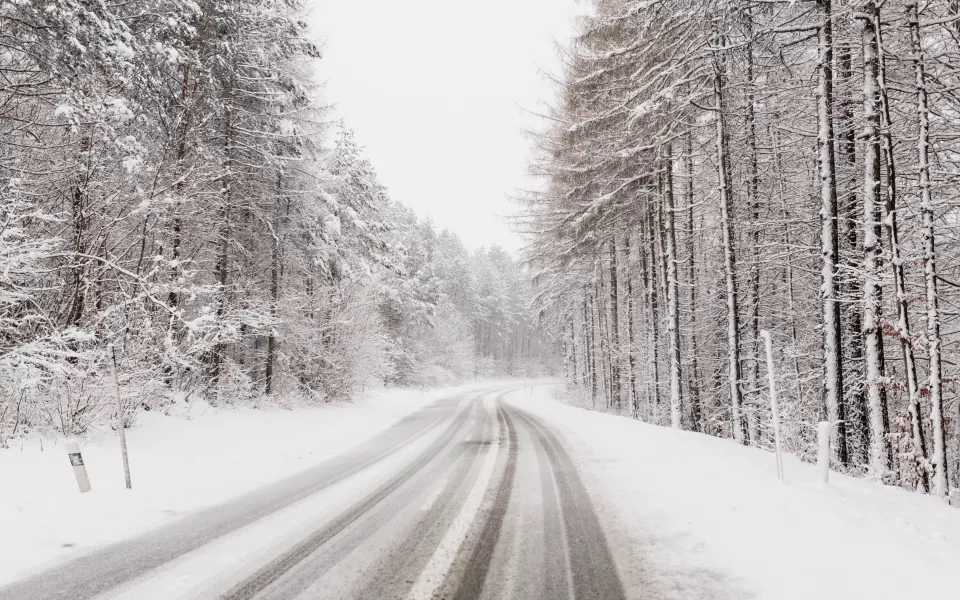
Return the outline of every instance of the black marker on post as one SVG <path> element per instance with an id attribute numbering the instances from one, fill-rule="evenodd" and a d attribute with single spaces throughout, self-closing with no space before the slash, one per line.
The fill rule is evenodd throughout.
<path id="1" fill-rule="evenodd" d="M 78 442 L 74 440 L 68 440 L 66 443 L 66 450 L 75 475 L 80 492 L 83 493 L 90 491 L 91 487 L 88 475 L 79 448 Z"/>

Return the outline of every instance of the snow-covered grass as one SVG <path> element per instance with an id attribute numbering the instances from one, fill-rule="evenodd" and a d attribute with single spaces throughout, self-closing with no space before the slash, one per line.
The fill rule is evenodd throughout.
<path id="1" fill-rule="evenodd" d="M 81 552 L 169 522 L 188 512 L 220 502 L 313 465 L 360 444 L 412 412 L 441 397 L 489 385 L 485 383 L 433 391 L 390 390 L 367 394 L 354 402 L 309 408 L 284 409 L 275 407 L 214 409 L 199 401 L 174 411 L 172 416 L 148 412 L 139 414 L 136 425 L 127 431 L 133 490 L 125 490 L 118 437 L 110 429 L 94 431 L 79 443 L 92 484 L 92 492 L 79 494 L 62 439 L 34 437 L 18 440 L 0 454 L 0 585 Z"/>
<path id="2" fill-rule="evenodd" d="M 927 496 L 832 473 L 828 488 L 818 483 L 816 467 L 785 456 L 786 484 L 778 483 L 773 454 L 699 434 L 646 425 L 627 418 L 580 409 L 552 400 L 549 389 L 540 387 L 532 397 L 514 393 L 508 400 L 554 424 L 564 437 L 600 511 L 621 570 L 637 588 L 630 590 L 629 597 L 672 598 L 752 598 L 781 600 L 950 597 L 960 588 L 960 511 Z"/>

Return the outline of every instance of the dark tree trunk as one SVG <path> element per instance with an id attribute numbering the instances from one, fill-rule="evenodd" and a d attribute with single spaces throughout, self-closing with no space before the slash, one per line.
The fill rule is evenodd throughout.
<path id="1" fill-rule="evenodd" d="M 609 291 L 610 299 L 610 307 L 608 311 L 611 343 L 611 350 L 610 354 L 611 360 L 611 398 L 614 409 L 621 410 L 621 345 L 619 331 L 619 306 L 617 262 L 617 246 L 615 238 L 609 242 L 609 271 L 610 287 Z"/>
<path id="2" fill-rule="evenodd" d="M 686 136 L 685 167 L 685 188 L 687 224 L 687 282 L 689 298 L 689 306 L 688 325 L 691 365 L 689 381 L 690 411 L 691 424 L 694 431 L 702 432 L 700 396 L 700 378 L 698 362 L 699 353 L 696 334 L 698 302 L 697 297 L 696 260 L 694 218 L 694 188 L 692 146 L 692 136 L 688 132 Z"/>

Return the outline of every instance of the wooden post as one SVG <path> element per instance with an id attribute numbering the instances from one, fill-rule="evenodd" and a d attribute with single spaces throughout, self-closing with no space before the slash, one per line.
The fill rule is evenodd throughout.
<path id="1" fill-rule="evenodd" d="M 771 408 L 775 442 L 776 463 L 778 480 L 784 482 L 784 476 L 781 447 L 780 420 L 777 394 L 775 384 L 775 377 L 771 337 L 769 331 L 762 330 L 758 333 L 765 343 Z"/>
<path id="2" fill-rule="evenodd" d="M 818 424 L 818 445 L 819 449 L 817 463 L 821 482 L 826 486 L 829 481 L 829 475 L 832 431 L 833 427 L 831 422 L 823 421 Z"/>
<path id="3" fill-rule="evenodd" d="M 118 380 L 116 355 L 114 345 L 109 343 L 108 348 L 110 354 L 112 373 L 117 399 L 116 420 L 120 438 L 126 489 L 132 489 L 131 479 L 123 418 L 122 415 L 122 399 Z"/>

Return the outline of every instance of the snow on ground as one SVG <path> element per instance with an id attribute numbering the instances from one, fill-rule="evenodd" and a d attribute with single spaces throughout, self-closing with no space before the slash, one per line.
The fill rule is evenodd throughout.
<path id="1" fill-rule="evenodd" d="M 815 467 L 785 455 L 786 485 L 777 481 L 773 454 L 708 436 L 647 425 L 629 419 L 568 406 L 551 399 L 551 390 L 540 386 L 533 395 L 513 394 L 507 400 L 557 426 L 580 470 L 607 531 L 631 597 L 695 599 L 748 598 L 785 600 L 880 599 L 951 596 L 960 586 L 960 511 L 930 497 L 832 473 L 829 488 L 818 483 Z"/>
<path id="2" fill-rule="evenodd" d="M 832 473 L 829 488 L 818 484 L 815 467 L 785 456 L 786 484 L 777 483 L 773 455 L 707 436 L 645 425 L 629 419 L 575 408 L 553 400 L 551 387 L 539 386 L 509 395 L 508 400 L 553 424 L 576 461 L 606 529 L 630 597 L 788 600 L 870 598 L 874 600 L 949 594 L 960 585 L 960 511 L 928 497 Z M 211 409 L 200 403 L 176 418 L 144 412 L 128 434 L 134 490 L 124 491 L 117 438 L 110 430 L 95 432 L 80 442 L 94 491 L 79 495 L 61 440 L 31 437 L 0 453 L 0 584 L 83 551 L 166 523 L 187 512 L 217 503 L 310 466 L 363 442 L 408 414 L 442 396 L 485 386 L 475 384 L 445 391 L 380 391 L 355 403 L 289 410 L 274 408 Z"/>
<path id="3" fill-rule="evenodd" d="M 307 408 L 286 409 L 274 407 L 213 409 L 201 401 L 184 404 L 171 417 L 158 413 L 140 413 L 135 426 L 127 431 L 133 489 L 125 491 L 118 437 L 109 429 L 95 431 L 79 442 L 92 484 L 92 492 L 80 495 L 62 439 L 29 437 L 0 452 L 0 586 L 34 570 L 69 558 L 78 553 L 162 525 L 189 511 L 210 506 L 313 465 L 360 444 L 412 412 L 441 397 L 487 385 L 471 385 L 434 391 L 390 390 L 372 393 L 354 402 Z"/>

